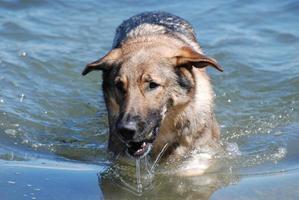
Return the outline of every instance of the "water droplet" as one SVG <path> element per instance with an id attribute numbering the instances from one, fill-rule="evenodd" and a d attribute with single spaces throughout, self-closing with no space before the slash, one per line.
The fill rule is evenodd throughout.
<path id="1" fill-rule="evenodd" d="M 231 103 L 231 99 L 228 99 L 227 102 L 230 103 Z"/>
<path id="2" fill-rule="evenodd" d="M 20 96 L 20 102 L 23 102 L 25 95 L 22 93 Z"/>
<path id="3" fill-rule="evenodd" d="M 26 57 L 27 55 L 27 54 L 24 50 L 23 53 L 22 51 L 20 55 L 23 57 Z"/>
<path id="4" fill-rule="evenodd" d="M 260 155 L 256 155 L 256 159 L 259 159 L 260 157 Z"/>
<path id="5" fill-rule="evenodd" d="M 0 99 L 0 103 L 4 103 L 4 99 Z"/>
<path id="6" fill-rule="evenodd" d="M 140 193 L 142 192 L 142 185 L 141 181 L 140 168 L 140 159 L 136 159 L 136 171 L 137 185 L 137 192 Z"/>
<path id="7" fill-rule="evenodd" d="M 241 153 L 237 144 L 238 143 L 227 143 L 226 146 L 226 151 L 230 154 L 228 155 L 235 156 L 240 156 L 241 154 Z"/>
<path id="8" fill-rule="evenodd" d="M 31 146 L 36 149 L 37 147 L 38 149 L 38 144 L 32 144 Z"/>
<path id="9" fill-rule="evenodd" d="M 16 136 L 16 132 L 17 134 L 16 130 L 12 129 L 6 129 L 4 132 L 9 135 L 14 136 Z"/>
<path id="10" fill-rule="evenodd" d="M 282 147 L 281 147 L 277 149 L 277 151 L 273 156 L 276 161 L 279 160 L 280 160 L 285 157 L 287 153 L 287 149 Z"/>
<path id="11" fill-rule="evenodd" d="M 25 139 L 21 142 L 26 144 L 29 143 L 29 140 L 27 139 Z"/>

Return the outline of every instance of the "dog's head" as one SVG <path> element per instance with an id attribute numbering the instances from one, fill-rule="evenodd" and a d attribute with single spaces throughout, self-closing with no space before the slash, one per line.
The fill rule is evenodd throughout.
<path id="1" fill-rule="evenodd" d="M 110 134 L 115 134 L 126 145 L 127 153 L 134 157 L 143 157 L 150 151 L 151 145 L 159 132 L 159 128 L 167 112 L 174 108 L 184 107 L 191 99 L 194 91 L 195 81 L 193 75 L 193 68 L 203 68 L 209 65 L 214 67 L 222 72 L 221 66 L 214 60 L 193 50 L 189 47 L 183 46 L 179 47 L 158 43 L 154 44 L 134 43 L 110 51 L 106 56 L 92 63 L 88 64 L 82 73 L 84 75 L 94 70 L 103 70 L 103 87 L 106 104 L 108 110 L 110 129 Z"/>

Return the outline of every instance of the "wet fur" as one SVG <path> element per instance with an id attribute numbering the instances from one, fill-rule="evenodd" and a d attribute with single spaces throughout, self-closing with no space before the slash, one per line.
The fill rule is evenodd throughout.
<path id="1" fill-rule="evenodd" d="M 190 151 L 206 146 L 212 146 L 218 141 L 220 132 L 213 111 L 213 102 L 214 94 L 205 67 L 210 65 L 222 71 L 222 69 L 215 60 L 203 55 L 191 25 L 186 21 L 176 16 L 162 12 L 147 12 L 135 16 L 123 22 L 117 29 L 112 49 L 106 56 L 88 65 L 83 72 L 84 75 L 93 70 L 103 70 L 103 88 L 109 121 L 109 136 L 108 149 L 118 155 L 124 153 L 126 147 L 116 130 L 116 124 L 127 115 L 132 114 L 139 116 L 145 127 L 154 124 L 159 125 L 159 131 L 153 143 L 152 157 L 156 156 L 167 143 L 169 147 L 164 155 L 164 159 L 180 159 Z M 151 94 L 146 88 L 150 78 L 160 82 L 163 87 Z M 121 95 L 116 86 L 120 81 L 125 94 Z M 140 131 L 139 137 L 134 138 L 145 137 L 146 131 Z"/>

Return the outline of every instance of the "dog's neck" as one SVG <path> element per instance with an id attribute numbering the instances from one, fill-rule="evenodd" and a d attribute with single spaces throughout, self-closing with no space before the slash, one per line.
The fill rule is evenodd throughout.
<path id="1" fill-rule="evenodd" d="M 160 131 L 153 146 L 153 156 L 157 155 L 166 144 L 169 146 L 166 155 L 170 154 L 175 157 L 182 157 L 193 147 L 197 148 L 208 143 L 218 137 L 219 133 L 217 124 L 213 114 L 213 100 L 214 94 L 208 77 L 205 70 L 194 69 L 195 83 L 195 90 L 193 99 L 186 105 L 178 109 L 169 110 L 161 124 Z"/>

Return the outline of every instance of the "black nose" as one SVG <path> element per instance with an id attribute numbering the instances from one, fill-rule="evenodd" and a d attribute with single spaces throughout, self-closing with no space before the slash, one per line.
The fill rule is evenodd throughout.
<path id="1" fill-rule="evenodd" d="M 130 121 L 123 122 L 119 123 L 118 127 L 118 131 L 122 137 L 126 140 L 132 140 L 137 131 L 137 122 L 133 121 L 130 120 Z"/>

